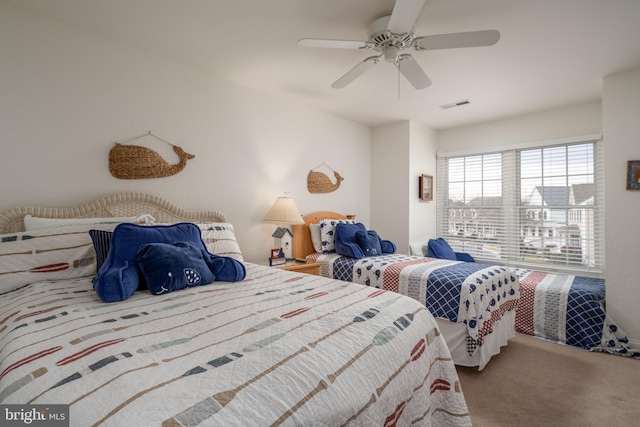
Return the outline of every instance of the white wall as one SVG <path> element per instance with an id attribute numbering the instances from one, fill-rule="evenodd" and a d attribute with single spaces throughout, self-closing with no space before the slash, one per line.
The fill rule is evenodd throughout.
<path id="1" fill-rule="evenodd" d="M 318 210 L 331 210 L 356 214 L 366 224 L 370 216 L 371 130 L 367 127 L 222 81 L 216 76 L 0 4 L 0 192 L 0 209 L 20 205 L 69 206 L 117 191 L 139 191 L 153 193 L 187 209 L 217 209 L 225 212 L 236 228 L 241 249 L 249 261 L 267 258 L 274 226 L 260 223 L 274 199 L 289 190 L 303 214 Z M 114 143 L 144 134 L 149 131 L 195 155 L 183 171 L 171 177 L 142 180 L 120 180 L 111 176 L 108 169 L 108 154 Z M 306 174 L 324 161 L 345 178 L 337 192 L 319 195 L 307 193 Z M 135 141 L 164 153 L 167 147 L 163 143 L 147 139 Z"/>
<path id="2" fill-rule="evenodd" d="M 428 202 L 419 200 L 419 175 L 424 174 L 434 175 L 434 183 L 436 172 L 436 133 L 427 127 L 408 121 L 374 128 L 372 134 L 372 219 L 371 228 L 375 229 L 383 239 L 391 240 L 396 244 L 398 253 L 410 253 L 409 244 L 424 241 L 435 236 L 435 201 Z"/>
<path id="3" fill-rule="evenodd" d="M 408 236 L 409 244 L 426 241 L 436 237 L 436 204 L 435 191 L 437 182 L 436 171 L 436 160 L 437 138 L 436 132 L 424 126 L 411 122 L 409 173 L 409 201 L 410 211 Z M 419 176 L 423 174 L 432 175 L 434 195 L 433 201 L 423 201 L 419 199 Z"/>
<path id="4" fill-rule="evenodd" d="M 404 121 L 394 124 L 377 127 L 372 130 L 371 148 L 372 152 L 371 164 L 372 172 L 371 182 L 373 191 L 371 197 L 371 224 L 365 224 L 368 228 L 376 230 L 382 239 L 390 240 L 396 244 L 398 253 L 408 253 L 409 195 L 408 189 L 409 183 L 407 174 L 409 163 L 410 122 Z"/>
<path id="5" fill-rule="evenodd" d="M 497 121 L 439 131 L 437 135 L 437 146 L 439 152 L 452 152 L 470 150 L 480 147 L 497 147 L 511 144 L 551 140 L 568 137 L 590 134 L 602 131 L 602 107 L 600 102 L 575 106 Z"/>
<path id="6" fill-rule="evenodd" d="M 640 349 L 640 310 L 638 306 L 640 299 L 640 266 L 639 257 L 640 229 L 638 218 L 640 210 L 640 191 L 626 191 L 626 171 L 627 161 L 640 159 L 640 70 L 605 77 L 603 87 L 603 110 L 605 165 L 606 176 L 605 185 L 605 215 L 607 310 L 611 317 L 617 321 L 633 341 L 634 346 Z"/>

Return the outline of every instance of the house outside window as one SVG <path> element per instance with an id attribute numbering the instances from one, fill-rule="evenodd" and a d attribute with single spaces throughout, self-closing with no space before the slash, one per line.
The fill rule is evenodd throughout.
<path id="1" fill-rule="evenodd" d="M 444 237 L 456 250 L 470 253 L 479 261 L 530 268 L 586 273 L 596 276 L 603 275 L 603 195 L 601 143 L 599 139 L 581 140 L 558 144 L 544 144 L 495 152 L 464 155 L 439 155 L 438 163 L 437 224 L 439 237 Z"/>

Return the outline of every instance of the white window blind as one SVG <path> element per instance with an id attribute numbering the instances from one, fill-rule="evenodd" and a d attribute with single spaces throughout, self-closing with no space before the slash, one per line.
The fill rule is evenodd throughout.
<path id="1" fill-rule="evenodd" d="M 437 226 L 439 236 L 445 238 L 455 250 L 469 253 L 481 262 L 497 263 L 520 267 L 569 272 L 598 276 L 603 274 L 603 194 L 602 169 L 603 163 L 600 140 L 576 142 L 469 155 L 444 156 L 438 159 Z"/>

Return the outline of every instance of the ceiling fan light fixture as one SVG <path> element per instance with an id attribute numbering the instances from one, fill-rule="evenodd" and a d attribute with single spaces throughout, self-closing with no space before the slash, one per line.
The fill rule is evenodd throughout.
<path id="1" fill-rule="evenodd" d="M 370 49 L 379 53 L 379 56 L 370 57 L 361 62 L 332 84 L 332 88 L 343 88 L 378 62 L 383 55 L 386 61 L 395 65 L 403 76 L 418 90 L 423 89 L 431 85 L 431 81 L 412 56 L 401 52 L 410 48 L 417 51 L 485 46 L 490 46 L 496 43 L 501 38 L 498 30 L 488 30 L 415 37 L 414 32 L 415 23 L 426 0 L 396 0 L 391 15 L 381 17 L 371 24 L 368 31 L 369 39 L 365 41 L 337 40 L 323 39 L 300 39 L 297 45 L 311 47 L 319 47 L 359 49 Z"/>
<path id="2" fill-rule="evenodd" d="M 411 31 L 401 34 L 396 34 L 389 31 L 387 27 L 391 17 L 390 15 L 378 19 L 371 24 L 368 31 L 369 41 L 372 49 L 383 52 L 388 46 L 394 46 L 401 50 L 410 47 L 413 43 L 414 36 L 413 31 Z"/>
<path id="3" fill-rule="evenodd" d="M 398 63 L 399 53 L 399 49 L 394 46 L 388 46 L 384 51 L 384 57 L 386 61 L 390 63 L 396 64 Z"/>

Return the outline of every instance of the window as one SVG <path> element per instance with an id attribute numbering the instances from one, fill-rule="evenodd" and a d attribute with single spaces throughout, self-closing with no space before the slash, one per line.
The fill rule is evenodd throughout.
<path id="1" fill-rule="evenodd" d="M 602 160 L 599 141 L 574 141 L 570 143 L 544 145 L 471 155 L 440 156 L 438 160 L 438 235 L 448 240 L 455 250 L 471 253 L 478 261 L 506 264 L 514 266 L 600 275 L 603 271 Z"/>

